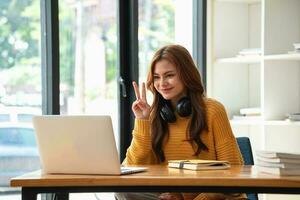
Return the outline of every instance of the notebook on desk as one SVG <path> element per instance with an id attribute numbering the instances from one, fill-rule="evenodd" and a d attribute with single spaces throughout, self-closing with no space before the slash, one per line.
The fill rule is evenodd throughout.
<path id="1" fill-rule="evenodd" d="M 36 134 L 36 137 L 39 150 L 43 173 L 74 174 L 93 174 L 114 175 L 129 174 L 146 170 L 146 168 L 138 167 L 121 167 L 114 136 L 111 118 L 110 116 L 88 116 L 84 115 L 80 116 L 46 115 L 33 117 L 33 123 Z"/>

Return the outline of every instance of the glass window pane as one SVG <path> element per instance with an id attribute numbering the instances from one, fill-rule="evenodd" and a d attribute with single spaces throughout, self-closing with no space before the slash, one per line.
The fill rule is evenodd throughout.
<path id="1" fill-rule="evenodd" d="M 59 0 L 60 52 L 60 78 L 61 114 L 83 114 L 110 115 L 112 118 L 117 147 L 119 142 L 118 129 L 118 104 L 117 81 L 118 72 L 117 65 L 117 12 L 116 1 L 112 0 Z M 95 195 L 87 194 L 81 197 L 82 194 L 72 194 L 69 199 L 96 199 Z"/>
<path id="2" fill-rule="evenodd" d="M 108 114 L 112 116 L 116 126 L 118 118 L 117 111 L 118 106 L 117 101 L 117 35 L 116 30 L 117 26 L 116 17 L 116 2 L 109 0 L 91 0 L 87 1 L 75 0 L 61 0 L 59 4 L 60 42 L 60 82 L 61 104 L 61 114 Z M 113 127 L 117 130 L 117 127 Z"/>
<path id="3" fill-rule="evenodd" d="M 149 66 L 154 52 L 164 45 L 172 43 L 180 44 L 187 48 L 192 55 L 192 0 L 139 0 L 139 26 L 138 30 L 139 44 L 139 78 L 140 82 L 145 81 Z"/>
<path id="4" fill-rule="evenodd" d="M 40 162 L 33 129 L 31 121 L 33 115 L 41 114 L 41 58 L 40 54 L 41 50 L 40 46 L 41 42 L 40 19 L 40 0 L 17 0 L 13 1 L 0 1 L 0 189 L 0 199 L 20 199 L 20 195 L 11 195 L 11 190 L 16 190 L 16 188 L 9 188 L 9 179 L 24 173 L 36 170 L 40 168 Z"/>
<path id="5" fill-rule="evenodd" d="M 9 115 L 10 114 L 0 114 L 0 122 L 8 122 L 10 118 Z"/>
<path id="6" fill-rule="evenodd" d="M 34 114 L 18 114 L 17 118 L 18 116 L 18 121 L 23 122 L 31 122 L 33 115 Z"/>

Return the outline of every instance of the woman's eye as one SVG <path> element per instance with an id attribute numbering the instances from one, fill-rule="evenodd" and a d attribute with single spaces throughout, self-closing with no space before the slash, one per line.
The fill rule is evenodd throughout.
<path id="1" fill-rule="evenodd" d="M 174 76 L 174 74 L 168 74 L 167 77 L 169 78 Z"/>
<path id="2" fill-rule="evenodd" d="M 153 79 L 155 80 L 159 80 L 159 77 L 158 76 L 154 76 Z"/>

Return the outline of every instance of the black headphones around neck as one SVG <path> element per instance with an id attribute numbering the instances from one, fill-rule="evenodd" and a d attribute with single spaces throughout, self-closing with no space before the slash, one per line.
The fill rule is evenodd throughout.
<path id="1" fill-rule="evenodd" d="M 186 117 L 190 115 L 192 111 L 191 101 L 190 101 L 189 97 L 182 97 L 178 102 L 175 109 L 175 112 L 177 112 L 179 116 L 184 117 Z M 164 121 L 169 122 L 167 123 L 172 123 L 176 121 L 176 116 L 174 112 L 171 104 L 170 101 L 166 101 L 162 107 L 160 111 L 160 115 Z"/>

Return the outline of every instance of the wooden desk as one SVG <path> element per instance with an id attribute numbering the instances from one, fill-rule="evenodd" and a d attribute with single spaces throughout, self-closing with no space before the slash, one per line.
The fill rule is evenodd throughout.
<path id="1" fill-rule="evenodd" d="M 253 167 L 249 166 L 233 166 L 227 170 L 205 171 L 197 171 L 173 169 L 162 166 L 147 166 L 149 171 L 129 175 L 115 176 L 93 175 L 45 175 L 40 173 L 40 171 L 30 173 L 11 179 L 11 186 L 16 187 L 22 187 L 22 200 L 36 200 L 37 193 L 56 193 L 59 199 L 68 199 L 68 193 L 89 192 L 179 192 L 225 192 L 264 193 L 281 193 L 300 194 L 300 176 L 288 177 L 283 177 L 261 173 L 257 173 Z"/>

